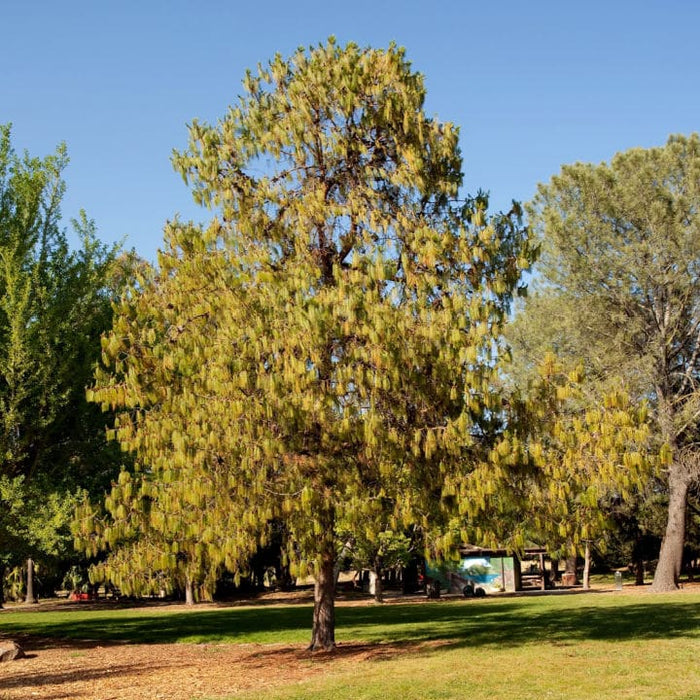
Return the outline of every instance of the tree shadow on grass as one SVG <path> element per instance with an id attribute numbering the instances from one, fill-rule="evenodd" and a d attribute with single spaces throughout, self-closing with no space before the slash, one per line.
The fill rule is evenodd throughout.
<path id="1" fill-rule="evenodd" d="M 535 605 L 529 602 L 476 603 L 424 606 L 417 610 L 408 609 L 400 613 L 395 609 L 378 610 L 364 609 L 349 615 L 347 610 L 339 611 L 338 620 L 341 631 L 344 624 L 361 633 L 364 626 L 366 632 L 361 636 L 371 641 L 414 642 L 447 641 L 456 646 L 489 647 L 510 647 L 536 642 L 564 643 L 586 641 L 622 641 L 642 639 L 700 638 L 700 606 L 694 602 L 668 602 L 651 598 L 649 602 L 629 604 L 583 605 L 578 601 L 569 605 L 564 604 L 554 607 Z"/>
<path id="2" fill-rule="evenodd" d="M 622 598 L 614 599 L 595 596 L 584 600 L 576 596 L 566 600 L 520 599 L 473 601 L 443 601 L 432 603 L 353 607 L 338 607 L 337 612 L 337 639 L 342 642 L 417 644 L 442 640 L 457 646 L 515 646 L 536 642 L 564 643 L 588 640 L 617 641 L 643 639 L 700 638 L 700 605 L 695 601 L 666 600 L 662 597 L 651 597 L 633 602 Z M 148 610 L 134 610 L 126 614 L 107 611 L 84 615 L 62 613 L 44 617 L 40 612 L 13 622 L 12 615 L 0 618 L 0 630 L 4 635 L 21 634 L 54 639 L 80 639 L 98 642 L 173 643 L 186 641 L 211 642 L 304 643 L 311 628 L 311 607 L 292 606 L 207 609 L 200 611 L 154 613 Z"/>

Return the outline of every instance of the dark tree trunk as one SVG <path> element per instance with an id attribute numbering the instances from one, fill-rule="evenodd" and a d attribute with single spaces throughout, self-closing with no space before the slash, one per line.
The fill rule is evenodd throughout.
<path id="1" fill-rule="evenodd" d="M 326 547 L 321 557 L 321 562 L 315 578 L 314 595 L 314 603 L 312 635 L 309 651 L 329 651 L 335 648 L 335 612 L 334 608 L 335 588 L 335 550 L 331 541 Z"/>
<path id="2" fill-rule="evenodd" d="M 561 581 L 561 578 L 559 570 L 559 559 L 551 559 L 551 579 L 552 583 L 557 583 Z"/>
<path id="3" fill-rule="evenodd" d="M 374 562 L 374 573 L 375 577 L 374 586 L 374 597 L 376 602 L 381 603 L 383 602 L 383 583 L 382 579 L 383 575 L 383 564 L 382 557 L 376 556 Z"/>
<path id="4" fill-rule="evenodd" d="M 32 559 L 28 557 L 27 562 L 27 587 L 26 594 L 25 603 L 30 604 L 39 603 L 34 593 L 34 563 Z"/>
<path id="5" fill-rule="evenodd" d="M 194 605 L 195 600 L 194 599 L 194 588 L 193 583 L 189 577 L 185 580 L 185 601 L 186 605 L 190 606 Z"/>
<path id="6" fill-rule="evenodd" d="M 640 529 L 636 526 L 635 544 L 632 556 L 632 564 L 635 577 L 635 585 L 640 586 L 644 585 L 644 554 L 645 550 L 643 546 L 643 538 Z"/>
<path id="7" fill-rule="evenodd" d="M 275 567 L 275 574 L 278 587 L 283 591 L 287 591 L 292 590 L 295 582 L 290 570 L 289 564 L 284 563 L 280 560 Z"/>
<path id="8" fill-rule="evenodd" d="M 4 591 L 4 585 L 6 573 L 6 569 L 4 566 L 0 566 L 0 609 L 4 607 L 5 600 Z"/>
<path id="9" fill-rule="evenodd" d="M 413 557 L 403 569 L 402 574 L 402 592 L 405 594 L 413 593 L 419 589 L 418 580 L 418 564 L 416 559 Z"/>
<path id="10" fill-rule="evenodd" d="M 682 465 L 674 464 L 671 468 L 669 475 L 669 499 L 667 524 L 652 585 L 652 590 L 660 592 L 678 589 L 678 582 L 681 570 L 685 532 L 685 517 L 688 486 L 688 478 Z"/>

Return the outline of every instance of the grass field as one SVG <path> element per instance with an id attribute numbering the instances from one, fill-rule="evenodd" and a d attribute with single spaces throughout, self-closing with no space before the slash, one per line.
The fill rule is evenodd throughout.
<path id="1" fill-rule="evenodd" d="M 685 700 L 700 700 L 700 593 L 686 591 L 665 595 L 608 593 L 458 600 L 386 605 L 339 606 L 337 612 L 337 639 L 340 646 L 363 644 L 374 651 L 363 661 L 344 662 L 342 654 L 322 660 L 323 672 L 264 693 L 265 698 L 378 698 L 404 700 L 412 698 L 560 698 L 575 699 L 673 698 Z M 303 644 L 309 639 L 310 607 L 305 604 L 211 608 L 188 611 L 178 608 L 105 609 L 90 611 L 5 611 L 0 614 L 0 634 L 145 643 L 174 643 Z M 309 655 L 308 664 L 318 666 L 321 657 Z M 258 692 L 243 697 L 262 697 Z"/>

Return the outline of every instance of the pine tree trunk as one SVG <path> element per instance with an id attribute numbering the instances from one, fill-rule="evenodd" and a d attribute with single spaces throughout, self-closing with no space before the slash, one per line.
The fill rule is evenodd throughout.
<path id="1" fill-rule="evenodd" d="M 651 589 L 658 592 L 669 591 L 677 589 L 681 568 L 685 535 L 685 517 L 688 486 L 688 480 L 682 465 L 674 464 L 671 468 L 669 475 L 669 499 L 667 524 Z"/>
<path id="2" fill-rule="evenodd" d="M 591 559 L 590 546 L 590 542 L 586 540 L 585 547 L 584 561 L 583 578 L 583 589 L 588 590 L 590 587 L 590 563 Z"/>
<path id="3" fill-rule="evenodd" d="M 193 583 L 189 577 L 185 580 L 185 604 L 189 606 L 194 605 L 194 590 Z"/>
<path id="4" fill-rule="evenodd" d="M 34 563 L 32 559 L 28 557 L 27 562 L 27 587 L 26 594 L 25 603 L 30 604 L 39 603 L 34 593 Z"/>
<path id="5" fill-rule="evenodd" d="M 317 572 L 314 589 L 314 603 L 312 635 L 309 651 L 332 651 L 335 646 L 335 612 L 334 608 L 335 586 L 334 570 L 335 560 L 335 552 L 331 542 L 322 555 L 321 564 Z"/>

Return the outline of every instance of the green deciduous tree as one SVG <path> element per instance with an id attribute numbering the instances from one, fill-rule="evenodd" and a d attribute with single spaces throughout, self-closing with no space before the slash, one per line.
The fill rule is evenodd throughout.
<path id="1" fill-rule="evenodd" d="M 412 524 L 432 529 L 452 518 L 459 529 L 456 496 L 473 466 L 485 455 L 503 406 L 496 385 L 500 333 L 515 289 L 533 257 L 515 207 L 509 215 L 487 216 L 485 196 L 456 201 L 462 177 L 456 127 L 424 116 L 424 83 L 396 46 L 383 51 L 329 43 L 273 61 L 245 78 L 243 95 L 216 127 L 194 122 L 188 150 L 175 156 L 175 166 L 192 186 L 195 198 L 220 213 L 205 231 L 176 223 L 168 228 L 158 273 L 133 291 L 120 308 L 114 331 L 103 342 L 108 371 L 99 375 L 93 398 L 121 410 L 115 432 L 123 447 L 136 452 L 143 473 L 157 485 L 185 476 L 190 486 L 180 497 L 197 501 L 199 490 L 211 479 L 210 528 L 228 535 L 220 545 L 206 542 L 212 562 L 241 567 L 276 516 L 285 521 L 290 538 L 287 554 L 298 572 L 311 572 L 316 580 L 311 649 L 328 649 L 334 646 L 334 566 L 337 554 L 336 525 L 364 527 L 381 499 L 388 527 L 396 532 Z M 451 531 L 435 541 L 437 548 L 450 545 Z"/>
<path id="2" fill-rule="evenodd" d="M 371 529 L 360 533 L 350 540 L 351 544 L 349 551 L 353 567 L 360 570 L 369 568 L 373 577 L 374 597 L 377 602 L 383 602 L 383 577 L 385 572 L 405 566 L 409 562 L 415 544 L 407 535 L 386 529 L 382 530 Z"/>
<path id="3" fill-rule="evenodd" d="M 658 591 L 676 587 L 682 561 L 687 491 L 699 474 L 698 440 L 700 343 L 700 138 L 673 136 L 663 148 L 635 149 L 616 155 L 609 164 L 567 166 L 546 185 L 541 185 L 531 207 L 532 224 L 542 237 L 544 253 L 539 267 L 540 289 L 525 306 L 510 334 L 520 366 L 534 366 L 548 347 L 562 358 L 585 361 L 587 374 L 602 383 L 621 380 L 632 395 L 650 401 L 658 442 L 667 445 L 670 460 L 665 472 L 669 498 L 668 519 L 653 587 Z"/>
<path id="4" fill-rule="evenodd" d="M 65 189 L 61 174 L 68 161 L 64 145 L 45 158 L 17 155 L 12 146 L 10 126 L 0 126 L 0 492 L 4 507 L 0 511 L 0 559 L 5 566 L 23 556 L 57 555 L 65 552 L 71 536 L 68 529 L 71 493 L 99 482 L 108 466 L 102 416 L 86 402 L 84 392 L 99 353 L 99 335 L 111 323 L 110 294 L 115 253 L 97 242 L 93 223 L 84 216 L 73 224 L 82 247 L 72 252 L 61 224 L 60 205 Z"/>

